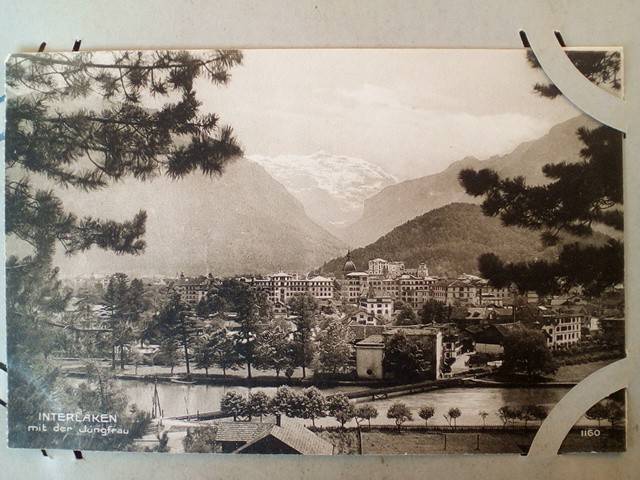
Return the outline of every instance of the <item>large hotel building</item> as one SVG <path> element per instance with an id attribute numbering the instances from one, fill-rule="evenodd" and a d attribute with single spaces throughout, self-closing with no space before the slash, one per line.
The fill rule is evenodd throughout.
<path id="1" fill-rule="evenodd" d="M 287 301 L 295 295 L 302 294 L 309 294 L 319 300 L 329 300 L 333 298 L 334 294 L 334 284 L 332 279 L 320 276 L 308 278 L 301 278 L 297 275 L 293 275 L 282 272 L 263 278 L 256 278 L 248 281 L 267 293 L 268 297 L 274 305 L 286 305 Z"/>

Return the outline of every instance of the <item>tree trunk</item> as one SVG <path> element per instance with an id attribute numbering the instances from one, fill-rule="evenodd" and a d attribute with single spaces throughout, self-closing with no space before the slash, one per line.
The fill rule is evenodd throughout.
<path id="1" fill-rule="evenodd" d="M 223 367 L 223 378 L 226 379 L 226 368 Z"/>
<path id="2" fill-rule="evenodd" d="M 208 371 L 208 367 L 205 367 L 205 375 L 208 377 L 209 376 Z"/>
<path id="3" fill-rule="evenodd" d="M 184 352 L 185 356 L 186 368 L 187 377 L 190 377 L 190 363 L 188 349 L 188 344 L 185 340 L 184 345 Z"/>
<path id="4" fill-rule="evenodd" d="M 112 346 L 112 361 L 111 370 L 115 370 L 116 366 L 116 348 L 115 344 L 113 345 Z"/>
<path id="5" fill-rule="evenodd" d="M 250 379 L 252 379 L 251 364 L 248 360 L 247 362 L 247 370 L 248 374 L 247 378 Z"/>
<path id="6" fill-rule="evenodd" d="M 302 368 L 302 377 L 303 379 L 306 378 L 306 371 L 304 363 L 304 359 L 303 361 Z"/>
<path id="7" fill-rule="evenodd" d="M 120 366 L 121 370 L 124 370 L 125 366 L 124 355 L 124 347 L 122 344 L 120 347 Z"/>

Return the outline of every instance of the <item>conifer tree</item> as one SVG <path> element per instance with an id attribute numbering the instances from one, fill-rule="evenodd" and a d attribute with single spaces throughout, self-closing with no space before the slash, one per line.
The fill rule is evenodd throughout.
<path id="1" fill-rule="evenodd" d="M 268 300 L 263 292 L 237 281 L 231 279 L 226 285 L 230 287 L 231 295 L 228 301 L 235 306 L 238 322 L 240 326 L 234 337 L 236 352 L 243 360 L 247 368 L 247 378 L 252 379 L 252 368 L 259 359 L 259 348 L 263 329 L 262 325 L 269 322 L 272 314 Z"/>
<path id="2" fill-rule="evenodd" d="M 190 366 L 191 362 L 190 351 L 191 347 L 196 343 L 195 334 L 195 318 L 187 305 L 184 304 L 179 294 L 172 290 L 169 295 L 166 303 L 158 314 L 157 319 L 160 331 L 165 340 L 176 342 L 182 347 L 186 368 L 187 377 L 191 375 Z"/>
<path id="3" fill-rule="evenodd" d="M 293 344 L 295 365 L 302 367 L 302 378 L 306 378 L 306 367 L 311 366 L 314 356 L 313 330 L 316 325 L 319 306 L 316 299 L 312 296 L 308 294 L 302 294 L 291 297 L 288 303 L 288 309 L 290 314 L 294 316 L 293 321 L 295 325 L 295 330 L 293 334 Z"/>
<path id="4" fill-rule="evenodd" d="M 280 372 L 292 364 L 292 344 L 288 337 L 289 333 L 284 325 L 279 322 L 272 321 L 262 333 L 260 342 L 257 352 L 257 363 L 259 368 L 264 369 L 273 369 L 276 373 L 276 377 L 280 378 Z"/>
<path id="5" fill-rule="evenodd" d="M 178 179 L 196 170 L 208 176 L 221 174 L 228 163 L 242 153 L 230 127 L 224 126 L 216 114 L 201 112 L 194 85 L 197 79 L 208 79 L 212 85 L 224 85 L 230 80 L 230 70 L 242 62 L 241 52 L 220 50 L 211 53 L 161 52 L 148 53 L 118 52 L 111 55 L 91 53 L 16 54 L 6 62 L 6 79 L 8 85 L 6 135 L 5 223 L 6 235 L 30 247 L 30 253 L 22 257 L 7 255 L 7 320 L 9 365 L 10 443 L 22 447 L 37 443 L 38 436 L 27 433 L 21 422 L 31 422 L 33 412 L 61 410 L 37 392 L 53 392 L 61 381 L 56 369 L 43 360 L 50 326 L 46 319 L 64 310 L 71 293 L 61 288 L 52 260 L 57 244 L 69 255 L 96 247 L 120 254 L 138 254 L 143 253 L 146 213 L 142 210 L 131 219 L 123 222 L 89 217 L 80 218 L 66 210 L 53 189 L 43 187 L 45 180 L 59 188 L 73 188 L 85 191 L 100 189 L 128 176 L 145 182 L 160 174 Z M 158 106 L 154 111 L 145 107 L 150 99 Z"/>
<path id="6" fill-rule="evenodd" d="M 522 227 L 541 232 L 541 241 L 548 246 L 558 244 L 567 234 L 586 239 L 592 236 L 597 224 L 621 232 L 623 228 L 623 211 L 622 133 L 603 125 L 592 129 L 580 128 L 576 134 L 584 146 L 575 162 L 549 163 L 543 167 L 543 172 L 549 181 L 543 185 L 536 186 L 528 185 L 524 177 L 502 178 L 492 169 L 463 169 L 458 178 L 469 195 L 485 197 L 481 208 L 486 215 L 500 217 L 504 225 Z M 543 295 L 578 285 L 584 287 L 588 293 L 598 294 L 608 287 L 623 281 L 624 263 L 623 243 L 621 239 L 611 238 L 603 245 L 588 245 L 576 242 L 562 244 L 557 260 L 506 263 L 493 254 L 482 255 L 478 260 L 480 272 L 498 287 L 515 283 L 520 291 L 533 290 Z M 605 52 L 570 52 L 570 57 L 588 79 L 617 91 L 621 86 L 619 78 L 620 53 Z M 535 84 L 534 91 L 543 97 L 554 98 L 561 93 L 553 84 Z M 529 51 L 528 59 L 532 67 L 540 68 L 534 55 Z"/>
<path id="7" fill-rule="evenodd" d="M 318 344 L 318 362 L 322 371 L 334 373 L 348 368 L 353 354 L 353 348 L 351 344 L 353 336 L 348 326 L 344 323 L 337 319 L 332 319 L 329 323 L 324 331 L 319 335 Z"/>

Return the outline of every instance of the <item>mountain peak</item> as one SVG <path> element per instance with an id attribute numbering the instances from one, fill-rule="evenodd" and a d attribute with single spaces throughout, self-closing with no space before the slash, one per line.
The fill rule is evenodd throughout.
<path id="1" fill-rule="evenodd" d="M 329 230 L 356 220 L 361 214 L 365 199 L 377 193 L 385 187 L 397 182 L 396 178 L 377 165 L 360 158 L 332 154 L 322 150 L 308 155 L 280 155 L 276 156 L 252 155 L 247 158 L 261 166 L 278 181 L 284 185 L 304 206 L 306 212 L 312 219 Z"/>

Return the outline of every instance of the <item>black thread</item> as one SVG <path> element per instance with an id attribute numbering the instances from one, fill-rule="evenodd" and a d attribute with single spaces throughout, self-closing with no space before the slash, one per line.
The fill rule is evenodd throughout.
<path id="1" fill-rule="evenodd" d="M 46 42 L 42 42 L 39 46 L 38 51 L 39 53 L 44 52 L 46 46 Z"/>
<path id="2" fill-rule="evenodd" d="M 554 33 L 557 40 L 561 47 L 566 47 L 566 45 L 562 36 L 560 32 L 556 30 Z"/>
<path id="3" fill-rule="evenodd" d="M 48 454 L 46 450 L 45 449 L 41 449 L 41 452 L 43 456 L 48 457 Z"/>
<path id="4" fill-rule="evenodd" d="M 530 48 L 530 44 L 528 40 L 527 36 L 524 30 L 520 30 L 519 33 L 521 41 L 525 49 L 526 48 Z"/>
<path id="5" fill-rule="evenodd" d="M 83 459 L 83 455 L 81 451 L 79 450 L 73 450 L 74 455 L 77 460 L 81 460 Z"/>
<path id="6" fill-rule="evenodd" d="M 6 408 L 7 408 L 7 403 L 2 399 L 0 399 L 0 405 Z"/>
<path id="7" fill-rule="evenodd" d="M 76 40 L 74 43 L 73 48 L 72 46 L 72 51 L 75 52 L 79 51 L 81 43 L 81 40 Z"/>
<path id="8" fill-rule="evenodd" d="M 0 363 L 0 370 L 2 370 L 6 372 L 7 372 L 7 367 L 5 363 L 1 362 Z"/>

